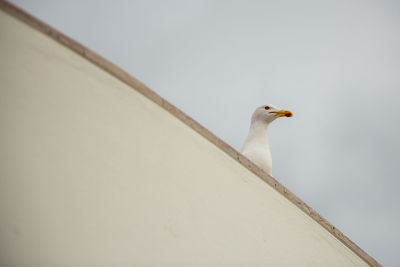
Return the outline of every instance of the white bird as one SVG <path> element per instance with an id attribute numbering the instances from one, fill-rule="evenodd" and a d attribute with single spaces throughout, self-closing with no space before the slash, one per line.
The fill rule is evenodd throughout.
<path id="1" fill-rule="evenodd" d="M 245 142 L 242 149 L 242 154 L 244 155 L 253 162 L 269 174 L 271 174 L 272 162 L 267 132 L 269 124 L 277 118 L 280 117 L 292 117 L 293 115 L 291 111 L 285 110 L 281 110 L 271 105 L 265 105 L 257 108 L 254 112 L 251 119 L 251 123 L 249 133 Z"/>

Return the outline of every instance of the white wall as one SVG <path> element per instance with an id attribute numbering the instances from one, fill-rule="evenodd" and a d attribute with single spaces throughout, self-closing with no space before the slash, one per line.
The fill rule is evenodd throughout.
<path id="1" fill-rule="evenodd" d="M 366 265 L 362 260 L 314 221 L 272 188 L 183 123 L 123 83 L 64 47 L 0 11 L 0 86 L 0 123 L 2 131 L 0 158 L 0 260 L 3 265 L 30 266 L 171 266 L 258 266 L 262 265 L 303 266 L 359 266 Z"/>

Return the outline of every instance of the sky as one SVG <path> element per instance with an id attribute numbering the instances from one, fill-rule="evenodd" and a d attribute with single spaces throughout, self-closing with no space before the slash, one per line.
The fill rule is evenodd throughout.
<path id="1" fill-rule="evenodd" d="M 400 123 L 397 100 L 400 96 L 400 1 L 392 0 L 278 1 L 186 1 L 180 0 L 114 1 L 76 0 L 72 1 L 36 0 L 13 0 L 12 2 L 118 65 L 189 115 L 239 151 L 248 133 L 251 114 L 258 105 L 269 104 L 293 111 L 295 117 L 276 120 L 270 127 L 270 138 L 273 162 L 272 175 L 343 232 L 364 250 L 385 266 L 395 266 L 399 264 L 400 214 L 399 176 L 400 172 Z"/>

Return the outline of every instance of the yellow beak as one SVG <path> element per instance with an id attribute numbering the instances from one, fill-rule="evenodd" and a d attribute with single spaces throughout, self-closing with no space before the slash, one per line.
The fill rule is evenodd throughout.
<path id="1" fill-rule="evenodd" d="M 277 111 L 271 111 L 272 114 L 273 112 L 276 116 L 281 117 L 292 117 L 293 115 L 291 111 L 285 110 L 281 110 Z"/>

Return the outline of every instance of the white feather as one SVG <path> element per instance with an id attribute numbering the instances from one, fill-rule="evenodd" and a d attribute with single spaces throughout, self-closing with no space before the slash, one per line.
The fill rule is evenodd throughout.
<path id="1" fill-rule="evenodd" d="M 269 174 L 271 174 L 272 166 L 272 160 L 270 150 L 268 135 L 268 127 L 271 122 L 284 114 L 283 116 L 292 116 L 291 112 L 287 111 L 282 111 L 275 107 L 271 105 L 265 105 L 256 109 L 252 116 L 250 128 L 249 133 L 245 142 L 242 149 L 242 154 L 244 155 Z M 277 113 L 281 112 L 281 115 L 278 115 Z"/>

